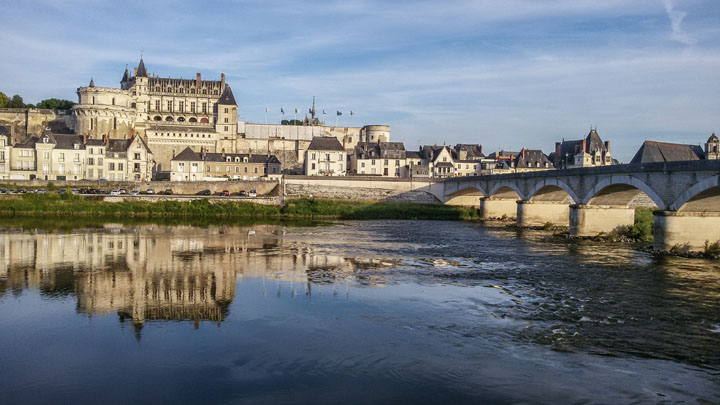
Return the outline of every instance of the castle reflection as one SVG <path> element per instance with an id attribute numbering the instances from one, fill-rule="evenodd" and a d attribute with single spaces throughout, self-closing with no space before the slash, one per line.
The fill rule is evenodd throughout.
<path id="1" fill-rule="evenodd" d="M 187 320 L 197 323 L 202 320 L 221 322 L 227 315 L 229 306 L 234 298 L 238 278 L 247 277 L 274 279 L 300 285 L 309 293 L 313 283 L 330 283 L 342 279 L 355 277 L 355 271 L 369 262 L 326 253 L 316 254 L 311 246 L 285 240 L 283 226 L 263 225 L 248 227 L 212 227 L 204 228 L 154 225 L 131 227 L 110 224 L 101 229 L 76 231 L 72 233 L 16 232 L 0 233 L 0 297 L 7 293 L 21 294 L 25 289 L 38 289 L 45 296 L 76 296 L 78 312 L 90 315 L 117 313 L 122 321 L 129 319 L 137 329 L 149 320 Z"/>

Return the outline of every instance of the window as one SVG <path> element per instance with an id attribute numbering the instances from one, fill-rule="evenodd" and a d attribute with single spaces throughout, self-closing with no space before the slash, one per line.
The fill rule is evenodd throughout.
<path id="1" fill-rule="evenodd" d="M 365 168 L 365 162 L 361 162 L 361 168 Z"/>
<path id="2" fill-rule="evenodd" d="M 179 110 L 180 112 L 184 112 L 184 101 L 179 101 Z"/>
<path id="3" fill-rule="evenodd" d="M 254 169 L 254 173 L 258 174 L 256 173 L 258 173 L 258 169 L 256 166 Z"/>
<path id="4" fill-rule="evenodd" d="M 92 148 L 90 148 L 90 154 L 94 154 L 94 149 Z"/>
<path id="5" fill-rule="evenodd" d="M 226 113 L 230 112 L 229 111 L 228 108 L 225 108 L 224 111 Z"/>
<path id="6" fill-rule="evenodd" d="M 216 166 L 215 169 L 216 172 L 219 172 L 220 170 L 220 166 Z"/>
<path id="7" fill-rule="evenodd" d="M 118 163 L 117 167 L 119 168 L 117 169 L 121 171 L 124 170 L 123 165 L 123 163 Z"/>
<path id="8" fill-rule="evenodd" d="M 207 90 L 205 89 L 203 89 L 202 92 L 202 94 L 207 94 Z"/>
<path id="9" fill-rule="evenodd" d="M 170 112 L 174 111 L 173 110 L 173 102 L 174 101 L 171 100 L 167 101 L 167 110 Z"/>
<path id="10" fill-rule="evenodd" d="M 224 122 L 227 123 L 229 122 L 229 119 L 228 118 L 224 118 Z"/>
<path id="11" fill-rule="evenodd" d="M 184 93 L 184 88 L 181 87 L 179 90 L 179 91 L 181 94 Z"/>
<path id="12" fill-rule="evenodd" d="M 371 159 L 371 165 L 373 165 L 374 166 L 376 162 L 375 162 L 374 158 L 372 161 Z"/>
<path id="13" fill-rule="evenodd" d="M 97 164 L 101 166 L 103 165 L 103 158 L 98 158 L 98 160 Z"/>
<path id="14" fill-rule="evenodd" d="M 74 157 L 74 162 L 79 162 L 80 160 L 79 154 L 76 153 Z"/>
<path id="15" fill-rule="evenodd" d="M 134 159 L 136 160 L 140 160 L 141 158 L 141 154 L 139 153 L 135 153 L 134 155 Z"/>
<path id="16" fill-rule="evenodd" d="M 244 167 L 244 173 L 247 173 L 248 172 L 248 168 L 246 167 Z"/>
<path id="17" fill-rule="evenodd" d="M 92 178 L 94 174 L 94 170 L 93 169 L 89 169 L 88 172 L 88 177 Z M 46 168 L 44 165 L 44 169 Z"/>
<path id="18" fill-rule="evenodd" d="M 384 164 L 386 167 L 389 163 L 387 159 L 385 161 L 384 159 Z"/>
<path id="19" fill-rule="evenodd" d="M 114 171 L 115 169 L 115 164 L 113 163 L 109 163 L 109 170 Z"/>
<path id="20" fill-rule="evenodd" d="M 326 155 L 326 161 L 330 161 L 330 155 L 328 152 Z"/>
<path id="21" fill-rule="evenodd" d="M 50 153 L 48 152 L 44 152 L 43 157 L 45 158 L 43 159 L 49 160 L 50 158 Z"/>
<path id="22" fill-rule="evenodd" d="M 315 163 L 312 163 L 311 168 L 313 170 L 315 170 Z"/>
<path id="23" fill-rule="evenodd" d="M 202 113 L 207 113 L 207 104 L 208 103 L 204 102 L 202 104 Z M 205 93 L 205 90 L 204 91 Z"/>
<path id="24" fill-rule="evenodd" d="M 160 111 L 161 107 L 161 102 L 160 100 L 156 100 L 155 103 L 155 109 L 156 111 Z"/>
<path id="25" fill-rule="evenodd" d="M 315 160 L 316 158 L 316 154 L 314 153 L 311 154 L 311 159 Z"/>
<path id="26" fill-rule="evenodd" d="M 61 153 L 60 152 L 59 157 L 58 161 L 63 162 L 64 162 L 64 153 Z"/>
<path id="27" fill-rule="evenodd" d="M 140 172 L 140 165 L 139 163 L 135 163 L 133 169 L 134 172 Z"/>
<path id="28" fill-rule="evenodd" d="M 190 111 L 191 113 L 195 113 L 195 102 L 191 102 L 190 105 Z"/>

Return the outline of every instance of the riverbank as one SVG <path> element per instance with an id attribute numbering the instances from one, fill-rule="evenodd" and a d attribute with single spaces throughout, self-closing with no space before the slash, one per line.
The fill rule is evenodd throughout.
<path id="1" fill-rule="evenodd" d="M 0 204 L 0 216 L 38 216 L 107 217 L 172 218 L 286 218 L 290 219 L 305 218 L 330 219 L 409 219 L 432 220 L 467 220 L 478 219 L 477 209 L 464 207 L 403 202 L 380 202 L 348 200 L 311 199 L 305 198 L 288 200 L 285 206 L 264 205 L 247 202 L 208 200 L 204 199 L 191 201 L 159 201 L 155 202 L 141 201 L 108 202 L 67 193 L 62 195 L 50 194 L 27 194 L 5 199 Z"/>

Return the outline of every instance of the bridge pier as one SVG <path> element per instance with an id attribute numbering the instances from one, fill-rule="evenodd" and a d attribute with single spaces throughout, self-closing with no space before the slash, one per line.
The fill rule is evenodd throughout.
<path id="1" fill-rule="evenodd" d="M 511 199 L 499 199 L 488 197 L 480 199 L 480 218 L 485 219 L 516 218 L 517 212 L 517 200 Z"/>
<path id="2" fill-rule="evenodd" d="M 600 206 L 575 204 L 570 206 L 570 234 L 574 236 L 595 236 L 601 233 L 608 233 L 617 230 L 618 227 L 625 226 L 630 226 L 634 224 L 635 210 L 624 206 Z"/>
<path id="3" fill-rule="evenodd" d="M 569 204 L 553 202 L 518 201 L 517 206 L 517 225 L 521 227 L 544 226 L 547 222 L 555 225 L 568 226 L 570 214 L 570 208 Z"/>
<path id="4" fill-rule="evenodd" d="M 653 247 L 657 250 L 669 250 L 674 247 L 686 247 L 691 251 L 704 251 L 706 241 L 710 244 L 720 241 L 720 212 L 688 212 L 666 211 L 656 211 L 654 214 L 654 240 Z"/>

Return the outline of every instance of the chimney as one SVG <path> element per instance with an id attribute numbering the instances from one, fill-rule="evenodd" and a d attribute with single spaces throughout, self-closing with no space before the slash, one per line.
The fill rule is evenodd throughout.
<path id="1" fill-rule="evenodd" d="M 83 144 L 84 145 L 88 144 L 87 143 L 87 136 L 85 133 L 83 136 L 82 134 Z"/>
<path id="2" fill-rule="evenodd" d="M 225 148 L 222 148 L 222 156 L 224 159 L 225 155 Z"/>
<path id="3" fill-rule="evenodd" d="M 525 158 L 525 148 L 523 147 L 521 151 L 522 157 L 524 160 Z"/>
<path id="4" fill-rule="evenodd" d="M 582 142 L 582 148 L 581 152 L 586 152 L 586 139 L 583 139 Z"/>
<path id="5" fill-rule="evenodd" d="M 224 91 L 225 85 L 225 74 L 223 73 L 221 73 L 221 91 Z"/>
<path id="6" fill-rule="evenodd" d="M 107 135 L 104 134 L 103 137 L 103 142 L 106 147 L 109 145 L 109 140 L 107 136 Z"/>
<path id="7" fill-rule="evenodd" d="M 134 68 L 134 72 L 133 76 L 137 76 L 137 74 L 138 68 L 136 67 Z"/>
<path id="8" fill-rule="evenodd" d="M 558 158 L 561 154 L 562 146 L 561 142 L 556 142 L 555 147 L 555 153 Z"/>
<path id="9" fill-rule="evenodd" d="M 198 90 L 201 84 L 201 73 L 198 72 L 196 75 L 196 87 Z"/>
<path id="10" fill-rule="evenodd" d="M 610 152 L 610 143 L 609 141 L 605 141 L 605 148 L 607 152 Z"/>

